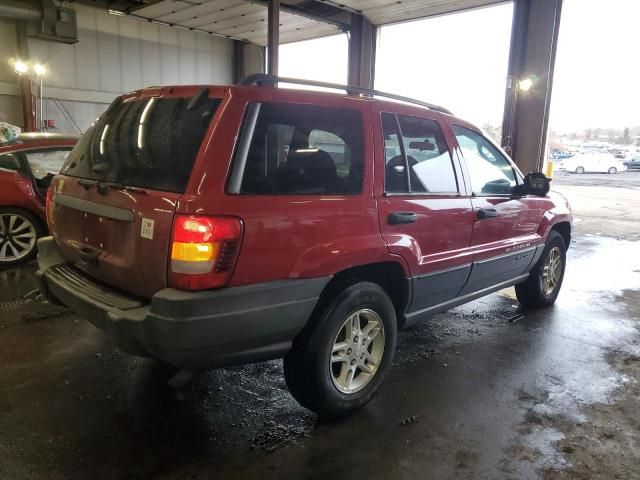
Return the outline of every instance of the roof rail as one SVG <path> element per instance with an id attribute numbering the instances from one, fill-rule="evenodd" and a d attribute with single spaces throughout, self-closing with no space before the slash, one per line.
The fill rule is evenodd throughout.
<path id="1" fill-rule="evenodd" d="M 432 110 L 448 114 L 453 114 L 449 110 L 443 107 L 432 104 L 411 98 L 399 95 L 361 87 L 309 80 L 275 76 L 267 74 L 257 73 L 259 74 L 252 74 L 244 78 L 239 85 L 246 86 L 254 85 L 263 86 L 275 86 L 278 82 L 300 85 L 314 86 L 338 90 L 344 90 L 351 95 L 357 94 L 372 97 L 377 96 L 396 100 L 426 107 Z"/>

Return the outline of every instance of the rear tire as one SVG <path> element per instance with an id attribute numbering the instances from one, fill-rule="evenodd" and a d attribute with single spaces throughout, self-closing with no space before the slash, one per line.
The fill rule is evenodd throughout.
<path id="1" fill-rule="evenodd" d="M 615 167 L 611 167 L 608 169 L 608 173 L 611 174 L 616 174 L 617 172 L 617 168 Z"/>
<path id="2" fill-rule="evenodd" d="M 583 167 L 579 166 L 575 169 L 575 173 L 580 174 L 581 174 L 585 173 L 585 169 Z"/>
<path id="3" fill-rule="evenodd" d="M 519 302 L 525 307 L 538 308 L 546 307 L 552 305 L 556 300 L 560 290 L 563 281 L 566 263 L 566 248 L 563 236 L 554 230 L 549 233 L 545 247 L 538 261 L 531 271 L 529 277 L 524 283 L 520 284 L 515 287 L 516 296 Z"/>
<path id="4" fill-rule="evenodd" d="M 375 394 L 392 362 L 396 344 L 397 328 L 396 314 L 390 298 L 380 286 L 371 282 L 364 281 L 348 284 L 334 296 L 321 303 L 311 319 L 309 324 L 294 341 L 292 348 L 284 357 L 284 372 L 287 385 L 291 393 L 299 403 L 326 419 L 340 418 L 350 414 L 367 403 Z"/>
<path id="5" fill-rule="evenodd" d="M 4 207 L 0 209 L 0 267 L 14 265 L 25 262 L 35 257 L 36 253 L 36 240 L 43 235 L 44 231 L 43 225 L 38 218 L 29 212 L 20 208 Z"/>

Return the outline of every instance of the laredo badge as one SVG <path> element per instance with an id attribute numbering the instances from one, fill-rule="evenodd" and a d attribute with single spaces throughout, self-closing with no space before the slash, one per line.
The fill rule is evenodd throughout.
<path id="1" fill-rule="evenodd" d="M 153 239 L 154 225 L 154 220 L 152 219 L 142 218 L 140 235 L 142 238 Z"/>

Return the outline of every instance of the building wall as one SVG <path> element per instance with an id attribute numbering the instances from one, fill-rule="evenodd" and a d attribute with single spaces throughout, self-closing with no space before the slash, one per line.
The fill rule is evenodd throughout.
<path id="1" fill-rule="evenodd" d="M 232 41 L 214 36 L 182 29 L 138 21 L 121 16 L 115 16 L 97 8 L 74 4 L 77 13 L 79 43 L 69 45 L 28 38 L 29 60 L 47 64 L 48 72 L 44 85 L 44 96 L 57 99 L 48 101 L 45 110 L 47 118 L 56 120 L 56 125 L 60 131 L 73 132 L 72 122 L 68 120 L 58 104 L 62 105 L 83 131 L 110 103 L 119 94 L 148 86 L 168 84 L 227 84 L 232 81 L 233 51 Z M 15 82 L 15 74 L 4 66 L 0 70 L 0 95 L 4 94 L 1 82 Z M 0 41 L 12 36 L 15 44 L 15 27 L 6 29 L 0 24 Z M 3 100 L 0 96 L 0 121 L 3 120 Z M 34 95 L 38 91 L 35 84 Z"/>
<path id="2" fill-rule="evenodd" d="M 0 122 L 8 122 L 13 124 L 22 125 L 23 121 L 20 99 L 20 88 L 14 71 L 8 59 L 17 57 L 18 50 L 15 24 L 8 20 L 0 19 L 0 40 L 1 50 L 3 53 L 0 57 Z"/>

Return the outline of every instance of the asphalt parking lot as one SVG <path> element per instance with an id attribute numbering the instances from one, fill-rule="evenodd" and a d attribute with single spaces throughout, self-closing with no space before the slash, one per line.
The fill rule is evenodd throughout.
<path id="1" fill-rule="evenodd" d="M 614 175 L 604 174 L 584 174 L 562 173 L 556 172 L 552 184 L 552 188 L 561 192 L 569 198 L 574 215 L 574 228 L 577 233 L 589 235 L 603 235 L 615 238 L 631 240 L 640 240 L 640 171 L 626 171 Z"/>
<path id="2" fill-rule="evenodd" d="M 554 185 L 582 186 L 597 187 L 609 187 L 629 189 L 640 189 L 640 170 L 627 170 L 629 171 L 620 172 L 616 174 L 598 173 L 592 173 L 578 174 L 558 171 L 554 172 Z"/>
<path id="3" fill-rule="evenodd" d="M 555 177 L 554 187 L 570 196 L 577 219 L 575 240 L 569 250 L 565 284 L 555 307 L 540 311 L 520 311 L 511 288 L 455 309 L 401 335 L 394 366 L 376 399 L 366 408 L 342 422 L 323 424 L 297 404 L 285 389 L 280 361 L 205 372 L 179 392 L 166 385 L 170 372 L 150 360 L 128 356 L 115 349 L 107 336 L 71 312 L 40 302 L 33 291 L 33 264 L 0 272 L 0 479 L 119 479 L 362 478 L 373 479 L 422 478 L 640 478 L 640 334 L 640 261 L 637 217 L 622 215 L 639 208 L 640 173 L 618 174 L 611 182 L 636 178 L 627 189 L 609 185 L 576 184 L 584 179 Z M 607 209 L 604 200 L 617 204 L 617 210 Z"/>

